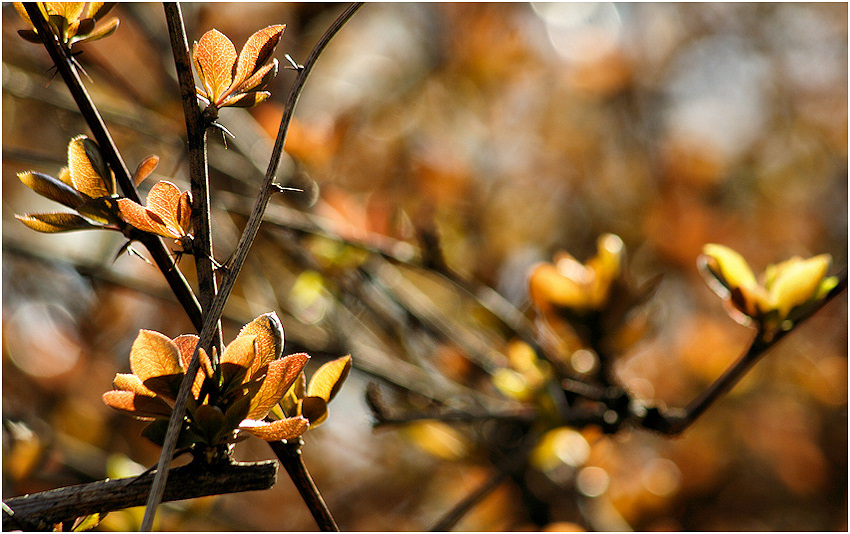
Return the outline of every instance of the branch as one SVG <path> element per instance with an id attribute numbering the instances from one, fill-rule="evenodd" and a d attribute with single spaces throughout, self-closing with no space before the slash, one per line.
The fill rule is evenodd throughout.
<path id="1" fill-rule="evenodd" d="M 115 174 L 116 180 L 124 196 L 136 202 L 140 200 L 135 184 L 105 124 L 85 88 L 75 68 L 66 52 L 52 31 L 35 3 L 25 3 L 25 9 L 53 62 L 63 79 L 80 111 L 87 123 L 107 162 Z M 149 251 L 154 261 L 189 317 L 195 327 L 200 330 L 203 324 L 201 309 L 190 286 L 174 262 L 159 236 L 140 232 L 137 237 Z"/>
<path id="2" fill-rule="evenodd" d="M 339 532 L 339 529 L 327 506 L 305 466 L 301 453 L 302 439 L 297 437 L 295 440 L 268 442 L 295 485 L 321 531 L 330 532 Z"/>
<path id="3" fill-rule="evenodd" d="M 4 500 L 3 529 L 43 530 L 50 529 L 57 523 L 70 521 L 83 516 L 143 505 L 147 497 L 149 486 L 155 475 L 151 472 L 136 477 L 112 480 L 107 479 L 90 483 L 75 485 Z M 174 501 L 220 494 L 269 489 L 275 484 L 277 476 L 277 463 L 273 461 L 254 463 L 233 463 L 211 468 L 194 463 L 171 470 L 168 484 L 163 497 L 163 501 Z"/>
<path id="4" fill-rule="evenodd" d="M 180 7 L 177 3 L 166 2 L 164 8 L 180 88 L 187 133 L 192 201 L 193 245 L 192 253 L 194 257 L 197 271 L 200 304 L 203 311 L 208 311 L 217 292 L 217 286 L 212 261 L 212 242 L 210 226 L 209 191 L 209 184 L 206 142 L 206 123 L 203 118 L 198 104 L 184 23 Z M 217 347 L 220 354 L 222 344 L 220 322 L 212 344 Z M 213 354 L 211 346 L 202 346 L 209 354 Z"/>
<path id="5" fill-rule="evenodd" d="M 156 508 L 161 500 L 167 477 L 166 468 L 173 454 L 180 426 L 183 420 L 192 382 L 189 377 L 194 377 L 199 367 L 198 347 L 209 346 L 216 330 L 222 311 L 259 229 L 265 209 L 274 190 L 274 180 L 281 158 L 288 128 L 298 99 L 313 66 L 328 43 L 363 4 L 351 4 L 332 24 L 321 38 L 309 55 L 292 86 L 285 105 L 284 112 L 264 181 L 254 207 L 233 256 L 230 266 L 223 279 L 221 287 L 205 317 L 198 344 L 187 369 L 175 402 L 158 464 L 158 471 L 152 486 L 141 530 L 151 530 Z"/>
<path id="6" fill-rule="evenodd" d="M 694 422 L 715 402 L 734 387 L 752 366 L 768 351 L 786 336 L 846 289 L 847 285 L 847 269 L 838 274 L 839 282 L 818 305 L 796 321 L 791 329 L 778 331 L 769 336 L 760 330 L 746 352 L 718 379 L 684 409 L 672 410 L 666 413 L 656 407 L 650 408 L 639 419 L 641 426 L 670 435 L 680 434 Z"/>
<path id="7" fill-rule="evenodd" d="M 488 480 L 484 482 L 481 486 L 465 497 L 451 509 L 430 529 L 431 532 L 443 532 L 448 531 L 454 527 L 468 512 L 482 501 L 486 497 L 490 494 L 509 476 L 507 472 L 499 471 L 492 474 Z"/>

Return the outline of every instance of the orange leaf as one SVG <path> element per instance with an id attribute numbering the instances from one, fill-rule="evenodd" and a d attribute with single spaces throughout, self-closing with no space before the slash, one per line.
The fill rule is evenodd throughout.
<path id="1" fill-rule="evenodd" d="M 194 49 L 193 56 L 201 70 L 198 74 L 205 88 L 211 103 L 216 104 L 230 87 L 233 80 L 233 71 L 237 58 L 236 50 L 232 42 L 222 33 L 214 29 L 205 33 L 197 43 Z"/>
<path id="2" fill-rule="evenodd" d="M 161 399 L 138 394 L 128 391 L 118 391 L 114 390 L 106 392 L 102 395 L 102 399 L 108 406 L 131 415 L 142 420 L 150 420 L 159 416 L 169 417 L 171 413 L 171 408 Z"/>
<path id="3" fill-rule="evenodd" d="M 181 236 L 174 233 L 158 215 L 135 202 L 126 198 L 118 199 L 118 206 L 121 217 L 129 224 L 136 228 L 145 232 L 151 233 L 165 237 L 179 238 Z"/>
<path id="4" fill-rule="evenodd" d="M 261 419 L 267 416 L 270 410 L 276 405 L 291 386 L 309 359 L 308 355 L 304 353 L 298 353 L 274 361 L 269 364 L 266 376 L 260 388 L 251 401 L 251 407 L 247 417 L 253 419 Z"/>
<path id="5" fill-rule="evenodd" d="M 109 196 L 112 192 L 108 190 L 104 178 L 98 173 L 89 156 L 86 149 L 85 141 L 89 141 L 85 135 L 80 135 L 71 140 L 68 146 L 68 160 L 71 179 L 75 189 L 93 198 L 97 198 L 103 196 Z"/>
<path id="6" fill-rule="evenodd" d="M 249 368 L 255 358 L 255 336 L 240 336 L 227 345 L 222 354 L 220 361 L 222 363 L 231 363 L 242 367 Z"/>
<path id="7" fill-rule="evenodd" d="M 179 374 L 183 372 L 179 362 L 179 350 L 173 341 L 159 332 L 141 329 L 131 348 L 130 357 L 130 366 L 132 371 L 143 383 L 149 378 Z"/>
<path id="8" fill-rule="evenodd" d="M 246 80 L 261 66 L 269 59 L 280 39 L 286 25 L 272 25 L 256 32 L 250 37 L 242 49 L 239 55 L 233 85 L 240 90 L 239 86 Z"/>
<path id="9" fill-rule="evenodd" d="M 341 358 L 336 359 L 326 363 L 317 370 L 311 379 L 307 389 L 307 396 L 312 396 L 319 397 L 328 402 L 335 396 L 344 381 L 348 375 L 351 367 L 351 357 L 348 355 Z"/>
<path id="10" fill-rule="evenodd" d="M 199 341 L 199 336 L 192 334 L 185 334 L 179 336 L 173 340 L 178 349 L 180 356 L 180 363 L 184 371 L 188 368 L 195 349 Z M 205 377 L 211 377 L 213 372 L 210 360 L 205 351 L 201 348 L 199 352 L 200 365 L 199 370 L 194 380 L 192 391 L 196 398 L 202 386 Z"/>
<path id="11" fill-rule="evenodd" d="M 284 339 L 284 332 L 283 327 L 278 317 L 275 312 L 269 312 L 258 317 L 243 327 L 237 336 L 237 338 L 248 336 L 255 336 L 257 349 L 256 356 L 248 374 L 250 376 L 261 367 L 281 356 Z"/>
<path id="12" fill-rule="evenodd" d="M 153 155 L 144 159 L 137 167 L 134 174 L 134 182 L 137 186 L 146 178 L 151 174 L 158 164 L 159 160 L 159 156 Z"/>
<path id="13" fill-rule="evenodd" d="M 178 235 L 183 235 L 181 226 L 178 221 L 178 214 L 180 203 L 181 194 L 179 188 L 173 183 L 166 181 L 158 181 L 151 189 L 147 197 L 147 209 L 158 215 L 173 232 Z"/>
<path id="14" fill-rule="evenodd" d="M 128 374 L 118 373 L 113 381 L 113 386 L 119 390 L 131 392 L 142 395 L 154 397 L 155 393 L 149 389 L 144 385 L 139 377 L 133 374 Z"/>
<path id="15" fill-rule="evenodd" d="M 298 437 L 308 429 L 309 422 L 302 417 L 293 417 L 275 421 L 270 423 L 249 419 L 245 419 L 240 425 L 240 429 L 245 430 L 258 437 L 267 441 L 276 441 Z"/>

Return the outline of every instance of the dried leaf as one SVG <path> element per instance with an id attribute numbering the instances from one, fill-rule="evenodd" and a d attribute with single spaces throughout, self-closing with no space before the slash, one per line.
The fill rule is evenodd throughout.
<path id="1" fill-rule="evenodd" d="M 243 84 L 253 73 L 269 59 L 278 43 L 285 28 L 285 25 L 272 25 L 258 31 L 253 34 L 248 40 L 239 54 L 236 71 L 233 83 L 237 90 L 243 90 L 239 86 Z"/>
<path id="2" fill-rule="evenodd" d="M 310 381 L 307 391 L 307 396 L 313 396 L 323 398 L 326 402 L 330 402 L 336 394 L 349 373 L 351 366 L 351 358 L 349 354 L 345 356 L 328 362 L 321 366 L 314 374 Z"/>
<path id="3" fill-rule="evenodd" d="M 308 429 L 309 425 L 308 421 L 301 417 L 292 417 L 268 423 L 261 421 L 246 419 L 240 423 L 239 428 L 245 430 L 258 437 L 267 441 L 278 441 L 286 439 L 291 439 L 300 436 Z"/>
<path id="4" fill-rule="evenodd" d="M 217 105 L 220 98 L 230 87 L 233 80 L 233 69 L 237 59 L 236 51 L 232 42 L 223 34 L 217 30 L 213 29 L 204 34 L 194 47 L 193 56 L 200 69 L 198 73 L 204 86 L 207 95 L 212 103 Z"/>
<path id="5" fill-rule="evenodd" d="M 271 409 L 278 403 L 294 382 L 303 369 L 309 359 L 308 355 L 304 353 L 298 353 L 274 361 L 269 364 L 265 379 L 260 388 L 251 401 L 251 408 L 246 417 L 253 419 L 261 419 L 267 416 Z"/>
<path id="6" fill-rule="evenodd" d="M 130 366 L 133 373 L 145 384 L 147 378 L 181 374 L 183 371 L 179 363 L 179 350 L 172 340 L 161 333 L 149 330 L 140 330 L 140 331 L 131 348 L 130 357 Z"/>
<path id="7" fill-rule="evenodd" d="M 39 213 L 20 215 L 16 215 L 15 217 L 29 227 L 37 231 L 47 233 L 55 233 L 75 230 L 94 229 L 99 227 L 92 224 L 84 218 L 76 214 L 57 212 L 51 212 L 49 213 Z"/>

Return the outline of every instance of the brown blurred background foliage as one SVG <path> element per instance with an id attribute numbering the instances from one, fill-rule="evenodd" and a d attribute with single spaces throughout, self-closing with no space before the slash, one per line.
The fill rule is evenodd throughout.
<path id="1" fill-rule="evenodd" d="M 343 530 L 423 530 L 488 477 L 488 464 L 474 454 L 454 460 L 464 436 L 388 428 L 372 430 L 362 391 L 369 380 L 411 377 L 434 396 L 475 389 L 478 383 L 462 348 L 403 313 L 416 305 L 488 348 L 497 363 L 508 339 L 495 323 L 443 278 L 373 252 L 416 259 L 420 236 L 438 233 L 445 263 L 460 276 L 494 288 L 523 312 L 528 308 L 525 279 L 528 267 L 562 249 L 586 259 L 603 231 L 623 237 L 635 278 L 665 277 L 650 305 L 654 329 L 616 367 L 621 380 L 637 398 L 682 407 L 744 350 L 753 333 L 731 321 L 698 275 L 694 262 L 704 242 L 721 242 L 741 252 L 757 270 L 792 255 L 833 254 L 834 271 L 847 265 L 847 4 L 555 4 L 384 4 L 364 6 L 321 57 L 296 112 L 283 169 L 306 193 L 276 197 L 225 315 L 226 341 L 251 317 L 275 309 L 286 327 L 287 351 L 308 350 L 314 365 L 351 351 L 358 366 L 331 407 L 329 422 L 307 436 L 304 458 Z M 139 436 L 142 424 L 110 411 L 100 400 L 117 371 L 126 372 L 129 347 L 141 327 L 175 336 L 193 329 L 156 270 L 132 255 L 113 259 L 123 240 L 107 232 L 38 235 L 14 220 L 14 214 L 55 208 L 23 186 L 14 175 L 28 169 L 56 175 L 71 137 L 88 131 L 60 78 L 52 79 L 46 51 L 15 35 L 24 25 L 10 4 L 3 4 L 3 383 L 3 498 L 137 471 L 156 462 L 158 449 Z M 596 529 L 683 530 L 847 530 L 847 303 L 843 295 L 772 351 L 740 385 L 679 438 L 669 439 L 638 430 L 607 436 L 577 433 L 582 460 L 555 481 L 528 480 L 554 505 L 548 526 L 531 524 L 511 483 L 503 484 L 457 525 L 461 530 Z M 162 158 L 154 177 L 188 185 L 184 126 L 161 4 L 127 3 L 113 9 L 122 22 L 113 37 L 79 47 L 89 89 L 130 169 L 151 153 Z M 264 171 L 293 71 L 281 71 L 268 102 L 251 110 L 224 110 L 219 120 L 237 136 L 225 145 L 214 134 L 209 147 L 216 256 L 221 262 L 232 250 Z M 155 528 L 169 530 L 314 530 L 315 525 L 283 472 L 273 490 L 165 505 Z M 276 55 L 302 59 L 342 7 L 338 4 L 210 3 L 182 5 L 190 40 L 215 27 L 240 47 L 251 33 L 272 23 L 288 24 Z M 352 273 L 365 271 L 392 290 L 383 319 L 364 303 L 374 289 Z M 137 529 L 140 512 L 110 513 L 100 529 Z M 236 449 L 240 460 L 272 458 L 264 443 L 249 440 Z M 299 209 L 324 225 L 322 231 L 300 227 Z M 184 256 L 181 266 L 189 274 L 193 259 Z"/>

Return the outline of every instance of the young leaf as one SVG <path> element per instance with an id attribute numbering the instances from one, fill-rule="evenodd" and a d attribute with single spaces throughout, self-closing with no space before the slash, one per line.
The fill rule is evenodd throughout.
<path id="1" fill-rule="evenodd" d="M 263 419 L 273 407 L 277 404 L 292 385 L 310 358 L 306 353 L 297 353 L 274 361 L 269 364 L 267 373 L 262 385 L 251 401 L 250 412 L 245 416 L 251 419 Z"/>
<path id="2" fill-rule="evenodd" d="M 269 312 L 258 317 L 243 327 L 238 334 L 236 338 L 247 336 L 255 336 L 257 345 L 256 357 L 249 371 L 249 375 L 253 375 L 260 367 L 270 362 L 279 358 L 282 352 L 284 340 L 284 332 L 283 327 L 278 317 L 275 312 Z"/>
<path id="3" fill-rule="evenodd" d="M 299 401 L 299 410 L 298 414 L 310 421 L 310 428 L 315 428 L 324 422 L 328 416 L 328 403 L 324 398 L 317 396 L 308 396 Z"/>
<path id="4" fill-rule="evenodd" d="M 92 224 L 82 217 L 76 214 L 56 212 L 49 213 L 40 213 L 20 215 L 16 215 L 15 217 L 29 227 L 39 232 L 50 233 L 99 228 L 98 226 Z"/>
<path id="5" fill-rule="evenodd" d="M 217 30 L 213 29 L 204 34 L 194 47 L 193 57 L 199 69 L 199 74 L 207 95 L 211 102 L 217 103 L 219 99 L 231 85 L 233 78 L 233 68 L 237 58 L 236 50 L 232 42 L 223 34 Z"/>
<path id="6" fill-rule="evenodd" d="M 302 417 L 292 417 L 268 423 L 261 421 L 246 419 L 241 422 L 239 428 L 245 430 L 258 437 L 267 441 L 278 441 L 286 439 L 291 439 L 300 436 L 308 429 L 309 425 L 308 421 Z"/>
<path id="7" fill-rule="evenodd" d="M 135 185 L 139 185 L 146 178 L 151 174 L 158 164 L 159 160 L 159 156 L 153 155 L 146 158 L 141 162 L 140 162 L 135 171 L 133 176 Z"/>
<path id="8" fill-rule="evenodd" d="M 99 153 L 85 135 L 80 135 L 71 140 L 68 146 L 68 160 L 71 179 L 75 189 L 93 198 L 111 195 L 114 191 L 114 183 L 111 191 L 105 181 L 105 177 L 100 175 L 94 163 L 89 157 L 89 153 Z M 97 167 L 102 167 L 100 160 L 96 162 Z"/>
<path id="9" fill-rule="evenodd" d="M 243 88 L 239 87 L 262 65 L 269 59 L 280 39 L 286 25 L 272 25 L 256 32 L 250 37 L 239 54 L 236 71 L 233 83 L 237 90 L 246 90 L 252 87 L 247 87 Z"/>
<path id="10" fill-rule="evenodd" d="M 102 399 L 108 406 L 143 420 L 150 419 L 161 416 L 168 417 L 171 413 L 171 408 L 160 398 L 141 395 L 128 391 L 119 391 L 113 390 L 103 394 Z"/>
<path id="11" fill-rule="evenodd" d="M 40 195 L 74 209 L 87 200 L 89 200 L 88 196 L 81 193 L 59 180 L 48 175 L 32 171 L 17 173 L 18 178 L 28 187 Z"/>
<path id="12" fill-rule="evenodd" d="M 133 373 L 145 384 L 147 378 L 181 374 L 183 371 L 179 363 L 179 354 L 177 346 L 166 336 L 158 332 L 147 330 L 141 330 L 133 343 L 130 354 L 130 366 Z"/>
<path id="13" fill-rule="evenodd" d="M 315 373 L 311 379 L 307 391 L 307 396 L 313 396 L 322 398 L 329 403 L 336 394 L 349 373 L 351 366 L 351 358 L 349 354 L 345 356 L 328 362 L 321 366 Z"/>
<path id="14" fill-rule="evenodd" d="M 131 374 L 118 373 L 113 380 L 113 385 L 117 390 L 127 391 L 146 396 L 154 397 L 156 394 L 144 385 L 137 375 Z"/>

